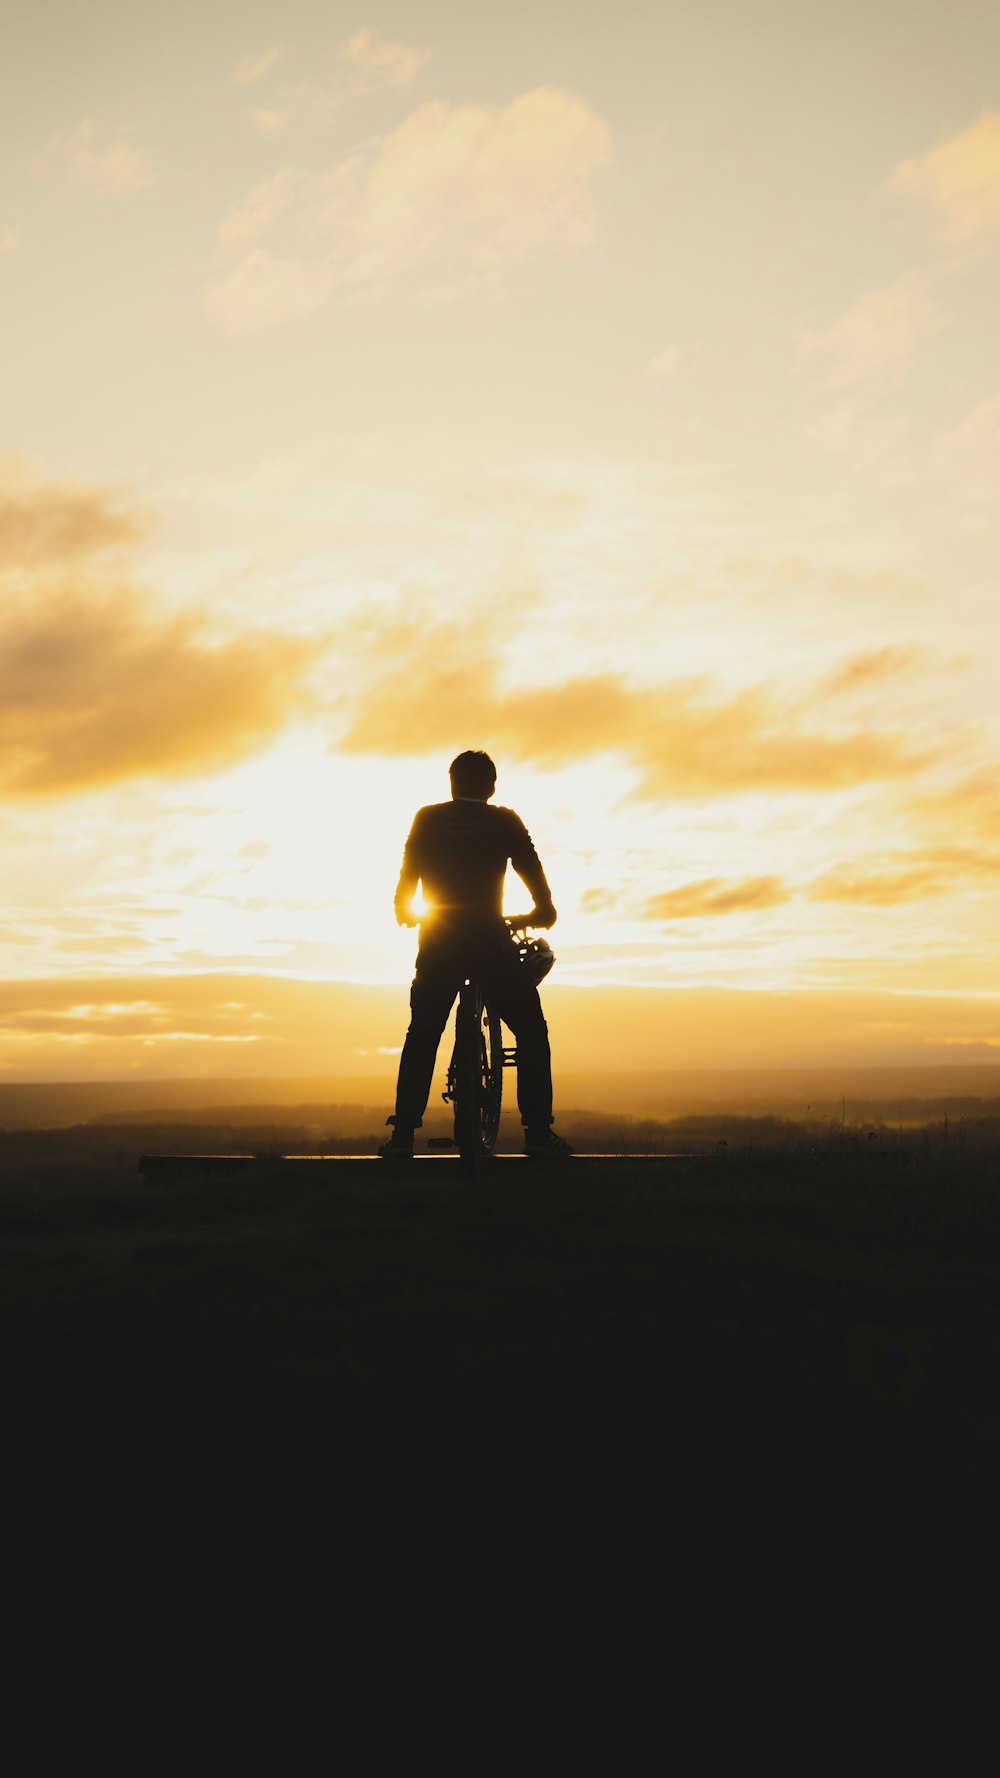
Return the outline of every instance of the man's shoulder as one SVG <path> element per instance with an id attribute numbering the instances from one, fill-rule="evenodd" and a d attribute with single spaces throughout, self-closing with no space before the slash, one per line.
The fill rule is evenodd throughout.
<path id="1" fill-rule="evenodd" d="M 450 800 L 424 805 L 417 810 L 411 826 L 411 836 L 420 832 L 432 834 L 437 830 L 447 829 L 453 825 L 465 806 Z"/>
<path id="2" fill-rule="evenodd" d="M 470 813 L 487 822 L 521 827 L 523 823 L 515 811 L 505 807 L 485 802 L 477 798 L 458 798 L 422 806 L 415 815 L 414 822 L 419 822 L 457 819 Z"/>
<path id="3" fill-rule="evenodd" d="M 478 799 L 451 799 L 444 802 L 425 805 L 416 812 L 411 829 L 411 843 L 443 844 L 451 837 L 456 841 L 471 839 L 473 835 L 490 838 L 490 844 L 498 843 L 520 850 L 526 830 L 519 816 L 512 809 L 487 803 Z"/>
<path id="4" fill-rule="evenodd" d="M 524 831 L 524 824 L 515 811 L 502 805 L 482 802 L 475 805 L 481 813 L 478 817 L 486 827 L 491 829 L 498 834 L 515 835 Z"/>

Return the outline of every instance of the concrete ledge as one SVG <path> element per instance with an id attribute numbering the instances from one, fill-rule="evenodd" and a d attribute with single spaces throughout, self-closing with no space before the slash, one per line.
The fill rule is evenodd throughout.
<path id="1" fill-rule="evenodd" d="M 242 1154 L 143 1154 L 138 1163 L 138 1172 L 146 1178 L 159 1178 L 184 1173 L 227 1174 L 256 1172 L 336 1175 L 358 1170 L 375 1171 L 391 1178 L 437 1170 L 459 1171 L 461 1158 L 456 1153 L 418 1153 L 409 1160 L 383 1160 L 375 1155 L 290 1155 L 271 1158 Z M 493 1155 L 487 1165 L 487 1171 L 530 1168 L 537 1171 L 639 1163 L 644 1165 L 699 1161 L 714 1157 L 701 1154 L 681 1153 L 666 1155 L 579 1154 L 562 1161 L 539 1161 L 518 1152 Z"/>

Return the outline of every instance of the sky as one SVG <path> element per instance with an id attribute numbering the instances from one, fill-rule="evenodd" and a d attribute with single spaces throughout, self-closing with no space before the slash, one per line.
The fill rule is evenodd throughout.
<path id="1" fill-rule="evenodd" d="M 415 940 L 392 923 L 392 891 L 413 810 L 448 795 L 447 762 L 464 747 L 486 747 L 499 765 L 498 802 L 517 808 L 533 833 L 559 906 L 553 1030 L 573 1066 L 683 1065 L 983 1059 L 1000 1053 L 997 510 L 1000 444 L 1000 12 L 992 1 L 624 0 L 614 9 L 580 0 L 361 5 L 8 1 L 0 75 L 5 144 L 0 162 L 0 1079 L 388 1068 L 401 1039 Z"/>

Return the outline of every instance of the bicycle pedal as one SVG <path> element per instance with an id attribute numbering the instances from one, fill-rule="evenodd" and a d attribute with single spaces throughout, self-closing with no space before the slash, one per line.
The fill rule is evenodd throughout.
<path id="1" fill-rule="evenodd" d="M 449 1149 L 455 1146 L 454 1138 L 448 1137 L 428 1138 L 427 1146 L 431 1149 Z"/>

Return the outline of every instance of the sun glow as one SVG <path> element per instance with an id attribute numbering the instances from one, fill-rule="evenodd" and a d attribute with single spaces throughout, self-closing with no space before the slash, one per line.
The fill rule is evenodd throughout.
<path id="1" fill-rule="evenodd" d="M 251 41 L 237 0 L 172 17 L 168 56 L 156 7 L 63 9 L 58 83 L 45 8 L 25 8 L 7 50 L 12 94 L 0 191 L 4 453 L 0 459 L 0 830 L 4 850 L 0 1062 L 78 1045 L 130 1069 L 143 1043 L 198 1061 L 258 1033 L 248 1053 L 284 1056 L 265 988 L 383 986 L 404 997 L 418 935 L 395 924 L 392 893 L 414 811 L 448 796 L 448 760 L 467 747 L 485 747 L 500 768 L 496 799 L 525 819 L 553 888 L 557 989 L 769 992 L 822 1022 L 817 995 L 881 994 L 888 1044 L 898 997 L 966 996 L 947 1042 L 983 1046 L 982 999 L 1000 995 L 996 662 L 1000 384 L 995 348 L 1000 112 L 983 106 L 982 69 L 1000 65 L 1000 10 L 958 0 L 902 39 L 890 7 L 729 9 L 721 36 L 712 9 L 626 1 L 614 20 L 509 0 L 503 55 L 483 54 L 488 9 L 442 2 L 412 43 L 402 7 L 389 37 L 314 0 L 286 0 L 280 30 Z M 337 1040 L 342 1058 L 392 1045 L 395 1019 Z M 178 981 L 204 984 L 168 1013 L 153 1013 Z M 525 912 L 524 886 L 509 876 L 505 910 Z"/>

